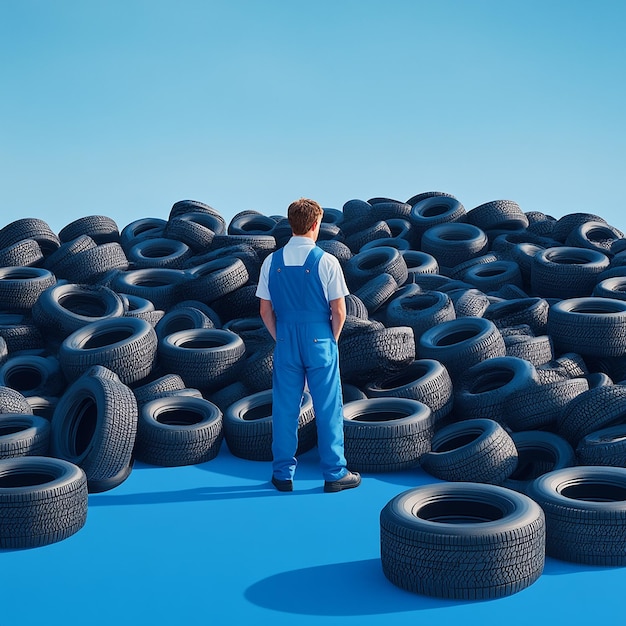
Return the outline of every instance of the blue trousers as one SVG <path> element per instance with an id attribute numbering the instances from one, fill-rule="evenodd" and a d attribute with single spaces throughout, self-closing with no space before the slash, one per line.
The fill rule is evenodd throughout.
<path id="1" fill-rule="evenodd" d="M 336 481 L 347 474 L 344 446 L 342 396 L 337 345 L 328 322 L 304 323 L 279 323 L 277 327 L 277 340 L 274 353 L 272 415 L 273 427 L 273 474 L 278 479 L 292 479 L 295 473 L 299 409 L 306 382 L 312 398 L 318 437 L 318 448 L 323 476 L 326 481 Z"/>

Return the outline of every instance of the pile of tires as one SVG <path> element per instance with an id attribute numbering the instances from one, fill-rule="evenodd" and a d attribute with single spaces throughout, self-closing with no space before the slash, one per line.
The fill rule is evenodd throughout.
<path id="1" fill-rule="evenodd" d="M 381 515 L 381 551 L 385 573 L 394 584 L 417 592 L 459 598 L 495 597 L 512 593 L 533 582 L 542 571 L 542 553 L 580 562 L 621 564 L 626 548 L 613 520 L 621 518 L 626 454 L 626 237 L 596 214 L 570 213 L 558 218 L 536 211 L 525 212 L 511 200 L 494 200 L 468 210 L 451 194 L 426 191 L 404 201 L 385 197 L 349 200 L 339 209 L 326 208 L 317 244 L 340 261 L 351 293 L 346 300 L 348 316 L 338 344 L 343 385 L 346 456 L 352 469 L 374 474 L 417 468 L 452 489 L 437 497 L 424 492 L 401 497 Z M 260 318 L 255 293 L 262 261 L 290 238 L 287 219 L 244 210 L 227 223 L 217 210 L 200 201 L 176 201 L 166 218 L 145 217 L 121 228 L 107 216 L 85 216 L 54 233 L 43 219 L 22 218 L 0 227 L 0 497 L 12 503 L 16 491 L 46 493 L 50 506 L 34 507 L 31 494 L 15 505 L 15 517 L 44 516 L 19 530 L 14 525 L 0 533 L 0 547 L 30 547 L 64 539 L 85 524 L 86 495 L 115 488 L 130 476 L 135 461 L 165 466 L 211 462 L 224 444 L 233 455 L 258 462 L 271 459 L 271 388 L 273 343 Z M 315 410 L 305 392 L 300 419 L 298 455 L 315 446 Z M 441 561 L 421 563 L 422 569 L 403 570 L 403 555 L 427 559 L 442 542 L 452 546 Z M 596 529 L 579 543 L 562 528 L 584 524 Z M 508 551 L 517 554 L 508 566 L 485 562 L 487 551 L 508 564 Z M 496 518 L 517 522 L 501 535 Z M 577 505 L 563 508 L 553 502 L 562 496 Z M 466 497 L 453 492 L 455 483 L 465 484 Z M 507 583 L 504 568 L 516 572 Z"/>

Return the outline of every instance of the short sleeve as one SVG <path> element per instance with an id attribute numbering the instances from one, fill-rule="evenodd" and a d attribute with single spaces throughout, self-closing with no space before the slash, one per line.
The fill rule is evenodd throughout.
<path id="1" fill-rule="evenodd" d="M 319 270 L 320 278 L 325 286 L 325 290 L 329 301 L 344 297 L 349 294 L 342 268 L 337 258 L 329 253 L 325 253 L 321 260 Z"/>
<path id="2" fill-rule="evenodd" d="M 271 298 L 269 288 L 269 274 L 271 262 L 271 254 L 264 259 L 261 268 L 259 278 L 255 295 L 259 298 L 271 301 Z"/>

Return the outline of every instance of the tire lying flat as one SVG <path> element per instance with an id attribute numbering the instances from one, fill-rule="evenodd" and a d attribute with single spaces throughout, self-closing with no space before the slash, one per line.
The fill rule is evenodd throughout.
<path id="1" fill-rule="evenodd" d="M 63 540 L 80 530 L 85 524 L 87 515 L 88 493 L 86 477 L 82 469 L 71 463 L 61 459 L 38 456 L 30 456 L 0 460 L 0 507 L 3 512 L 0 518 L 0 548 L 11 549 L 39 547 Z"/>
<path id="2" fill-rule="evenodd" d="M 545 519 L 541 508 L 531 499 L 523 494 L 499 486 L 461 482 L 427 485 L 403 492 L 387 503 L 380 515 L 381 560 L 384 575 L 396 586 L 420 594 L 451 599 L 487 599 L 507 596 L 526 588 L 538 579 L 543 570 L 545 559 Z"/>

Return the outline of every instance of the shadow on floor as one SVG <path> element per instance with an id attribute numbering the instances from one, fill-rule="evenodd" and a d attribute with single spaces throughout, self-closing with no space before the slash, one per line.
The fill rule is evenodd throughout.
<path id="1" fill-rule="evenodd" d="M 268 577 L 250 586 L 244 594 L 248 601 L 263 608 L 282 612 L 305 615 L 334 616 L 358 616 L 397 613 L 461 605 L 466 602 L 437 599 L 410 593 L 394 586 L 384 577 L 379 558 L 358 561 L 332 564 L 289 571 Z"/>

